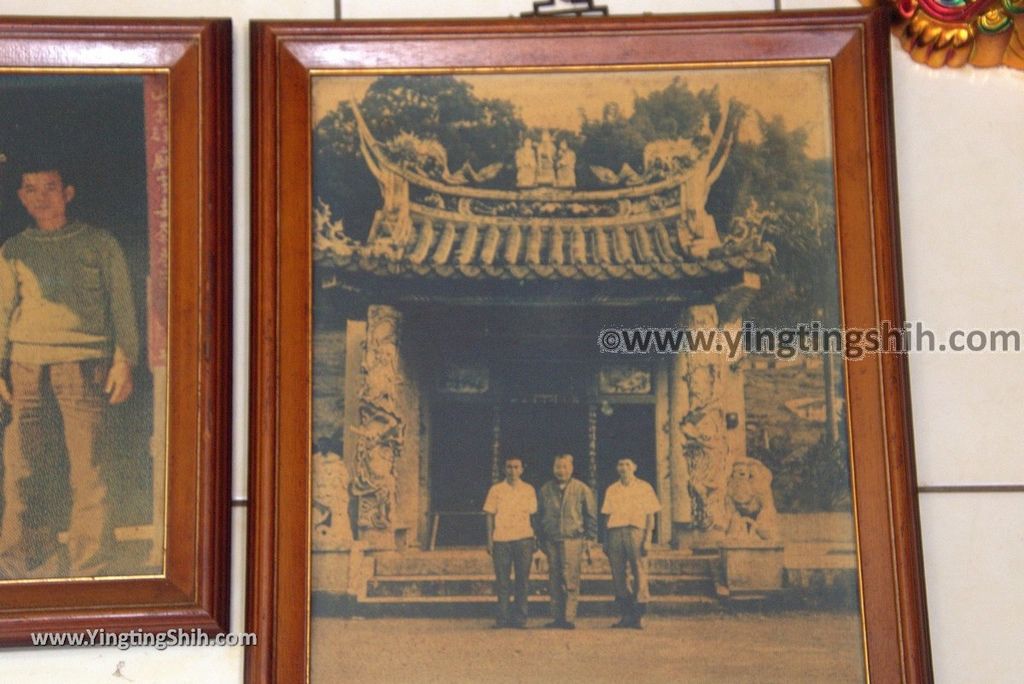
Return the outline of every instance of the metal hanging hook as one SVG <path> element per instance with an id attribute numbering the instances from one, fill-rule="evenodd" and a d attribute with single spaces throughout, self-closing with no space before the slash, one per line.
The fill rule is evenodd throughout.
<path id="1" fill-rule="evenodd" d="M 609 16 L 608 6 L 594 6 L 594 0 L 538 0 L 533 3 L 533 11 L 522 12 L 521 17 L 570 16 Z M 556 4 L 567 5 L 569 7 L 556 7 Z"/>

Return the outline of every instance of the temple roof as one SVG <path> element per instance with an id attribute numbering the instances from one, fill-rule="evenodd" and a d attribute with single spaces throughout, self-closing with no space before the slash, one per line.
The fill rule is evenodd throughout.
<path id="1" fill-rule="evenodd" d="M 363 272 L 380 276 L 409 276 L 459 278 L 613 280 L 676 280 L 743 270 L 759 270 L 772 259 L 772 247 L 759 241 L 743 243 L 728 242 L 703 256 L 696 256 L 691 249 L 684 249 L 663 223 L 647 223 L 580 226 L 523 222 L 438 222 L 416 216 L 411 237 L 402 241 L 378 240 L 365 245 L 340 244 L 332 247 L 328 238 L 318 239 L 319 257 L 343 270 Z"/>
<path id="2" fill-rule="evenodd" d="M 594 191 L 547 187 L 500 190 L 453 185 L 441 179 L 427 177 L 418 161 L 412 168 L 392 158 L 372 134 L 353 103 L 363 158 L 380 185 L 383 202 L 364 243 L 347 238 L 340 222 L 331 222 L 329 206 L 317 210 L 313 247 L 321 265 L 332 265 L 341 271 L 380 277 L 413 277 L 450 280 L 675 281 L 760 270 L 772 260 L 773 246 L 762 241 L 760 231 L 745 230 L 719 241 L 701 236 L 717 234 L 709 217 L 711 229 L 701 225 L 694 207 L 688 205 L 687 175 L 683 173 L 631 187 Z"/>

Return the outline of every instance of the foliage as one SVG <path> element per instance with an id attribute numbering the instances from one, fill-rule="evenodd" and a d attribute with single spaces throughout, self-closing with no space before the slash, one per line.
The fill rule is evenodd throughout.
<path id="1" fill-rule="evenodd" d="M 360 152 L 354 116 L 347 106 L 342 105 L 322 119 L 314 129 L 313 182 L 315 195 L 331 207 L 334 217 L 342 220 L 352 238 L 362 240 L 366 238 L 373 216 L 381 201 L 377 184 L 365 163 Z"/>
<path id="2" fill-rule="evenodd" d="M 684 81 L 677 77 L 663 90 L 655 91 L 644 97 L 636 97 L 634 104 L 634 113 L 631 118 L 632 125 L 639 130 L 646 140 L 683 138 L 688 139 L 696 139 L 699 147 L 706 147 L 709 141 L 706 137 L 700 138 L 703 118 L 707 115 L 712 129 L 717 125 L 720 117 L 719 96 L 717 88 L 693 93 Z"/>
<path id="3" fill-rule="evenodd" d="M 439 142 L 447 152 L 449 169 L 453 171 L 468 163 L 476 170 L 495 162 L 509 163 L 526 129 L 511 102 L 497 99 L 482 99 L 475 96 L 470 85 L 451 76 L 385 76 L 374 81 L 359 104 L 360 110 L 374 136 L 383 143 L 403 133 L 413 133 L 420 138 Z M 341 218 L 349 235 L 356 239 L 364 239 L 380 200 L 379 190 L 361 155 L 354 117 L 349 103 L 345 102 L 319 122 L 314 132 L 314 186 L 316 195 L 330 206 L 335 216 Z M 499 184 L 514 182 L 514 169 L 509 166 L 494 181 Z"/>
<path id="4" fill-rule="evenodd" d="M 403 132 L 412 132 L 421 138 L 438 140 L 447 151 L 450 169 L 455 170 L 467 162 L 477 169 L 496 162 L 509 162 L 526 128 L 510 101 L 495 99 L 480 99 L 475 96 L 470 85 L 451 76 L 424 77 L 412 76 L 394 76 L 378 78 L 367 92 L 360 108 L 378 140 L 388 140 Z"/>
<path id="5" fill-rule="evenodd" d="M 820 319 L 825 325 L 838 325 L 838 291 L 835 273 L 835 225 L 832 170 L 828 160 L 812 160 L 806 155 L 807 133 L 800 129 L 787 129 L 781 117 L 767 119 L 756 113 L 761 140 L 734 143 L 722 176 L 712 189 L 706 206 L 724 237 L 734 220 L 756 202 L 761 209 L 775 211 L 779 217 L 768 225 L 765 237 L 776 249 L 776 259 L 747 315 L 759 325 L 775 327 Z M 524 136 L 540 137 L 540 129 L 528 129 L 509 100 L 477 98 L 470 84 L 451 76 L 389 76 L 376 79 L 358 105 L 373 135 L 383 143 L 406 132 L 441 144 L 447 153 L 448 170 L 454 172 L 468 162 L 475 170 L 498 162 L 505 166 L 488 185 L 511 188 L 515 185 L 514 153 Z M 598 187 L 590 166 L 620 170 L 625 163 L 635 170 L 642 170 L 644 145 L 659 139 L 692 139 L 696 148 L 706 151 L 710 142 L 709 131 L 717 126 L 723 113 L 717 88 L 695 92 L 679 77 L 664 88 L 634 99 L 632 113 L 627 117 L 618 103 L 606 102 L 600 119 L 588 119 L 582 111 L 580 131 L 551 130 L 556 145 L 564 140 L 577 152 L 577 178 L 581 187 Z M 314 132 L 314 190 L 343 222 L 349 237 L 363 240 L 381 201 L 378 187 L 362 158 L 350 103 L 342 103 L 318 123 Z M 748 109 L 742 105 L 731 109 L 727 130 L 735 132 Z"/>
<path id="6" fill-rule="evenodd" d="M 819 320 L 828 326 L 838 325 L 838 296 L 836 262 L 835 222 L 832 172 L 829 160 L 812 160 L 806 155 L 807 135 L 802 129 L 788 130 L 781 118 L 766 119 L 758 115 L 762 140 L 757 143 L 746 142 L 737 145 L 722 177 L 710 196 L 708 210 L 717 217 L 721 231 L 723 217 L 735 216 L 754 199 L 761 208 L 777 210 L 778 218 L 770 224 L 765 237 L 776 249 L 775 263 L 765 278 L 762 291 L 749 308 L 748 317 L 762 327 L 782 327 Z"/>
<path id="7" fill-rule="evenodd" d="M 706 114 L 712 129 L 718 124 L 721 116 L 717 88 L 694 93 L 683 80 L 677 77 L 665 88 L 642 97 L 634 97 L 634 112 L 627 118 L 617 103 L 609 102 L 604 106 L 601 119 L 588 119 L 582 110 L 580 162 L 577 176 L 583 185 L 592 182 L 591 166 L 599 166 L 618 171 L 625 163 L 635 170 L 642 170 L 644 148 L 648 143 L 661 139 L 691 139 L 700 150 L 706 150 L 711 138 L 701 131 Z"/>
<path id="8" fill-rule="evenodd" d="M 851 484 L 849 466 L 849 452 L 845 437 L 845 427 L 840 427 L 840 440 L 830 445 L 824 436 L 817 442 L 809 447 L 801 448 L 794 446 L 789 436 L 783 433 L 774 438 L 767 447 L 762 444 L 748 446 L 749 456 L 761 461 L 773 472 L 772 488 L 776 506 L 779 512 L 851 511 Z"/>
<path id="9" fill-rule="evenodd" d="M 634 169 L 641 169 L 643 160 L 643 150 L 646 140 L 641 132 L 622 113 L 617 103 L 608 103 L 604 106 L 601 120 L 584 119 L 581 128 L 582 145 L 578 157 L 580 164 L 586 171 L 576 177 L 581 181 L 592 176 L 589 170 L 590 165 L 606 167 L 616 171 L 624 164 L 628 164 Z"/>

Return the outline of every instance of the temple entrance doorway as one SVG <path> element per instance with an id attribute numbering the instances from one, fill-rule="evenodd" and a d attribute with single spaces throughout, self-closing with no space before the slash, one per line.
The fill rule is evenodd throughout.
<path id="1" fill-rule="evenodd" d="M 606 403 L 601 405 L 597 415 L 597 451 L 596 460 L 598 501 L 602 505 L 607 488 L 618 479 L 617 464 L 619 459 L 630 458 L 637 464 L 636 476 L 648 482 L 657 490 L 656 444 L 655 408 L 653 404 L 627 403 Z M 604 539 L 604 516 L 600 520 L 601 534 Z"/>
<path id="2" fill-rule="evenodd" d="M 430 547 L 481 546 L 486 543 L 486 531 L 482 508 L 492 477 L 492 464 L 494 435 L 493 426 L 494 407 L 486 402 L 438 402 L 433 413 L 430 464 L 431 535 Z"/>
<path id="3" fill-rule="evenodd" d="M 588 414 L 586 405 L 568 404 L 511 403 L 504 406 L 501 412 L 501 459 L 516 455 L 524 460 L 524 480 L 539 490 L 540 486 L 553 477 L 552 468 L 554 457 L 561 454 L 571 454 L 574 458 L 575 476 L 587 482 L 588 426 Z"/>
<path id="4" fill-rule="evenodd" d="M 440 402 L 433 416 L 434 433 L 430 463 L 430 495 L 433 513 L 432 547 L 482 546 L 486 540 L 482 508 L 488 489 L 494 480 L 503 476 L 502 463 L 509 456 L 519 456 L 525 465 L 523 479 L 537 489 L 552 477 L 552 463 L 556 455 L 566 453 L 574 455 L 574 476 L 594 488 L 600 505 L 607 487 L 618 479 L 616 467 L 619 458 L 632 458 L 638 467 L 637 476 L 657 487 L 654 405 L 638 403 L 592 404 L 513 402 L 496 405 L 483 402 Z"/>
<path id="5" fill-rule="evenodd" d="M 416 362 L 429 371 L 421 387 L 428 392 L 427 446 L 424 490 L 426 525 L 425 548 L 478 547 L 486 544 L 486 526 L 482 508 L 489 486 L 503 476 L 503 460 L 516 455 L 524 461 L 524 480 L 538 489 L 552 477 L 553 457 L 566 453 L 574 456 L 574 476 L 595 490 L 599 505 L 608 486 L 617 479 L 616 462 L 627 455 L 637 463 L 639 476 L 658 488 L 658 467 L 664 460 L 668 437 L 657 432 L 655 416 L 667 393 L 658 394 L 655 364 L 647 359 L 604 358 L 596 353 L 591 331 L 600 329 L 602 319 L 612 314 L 594 307 L 489 310 L 468 307 L 447 309 L 427 308 L 410 317 L 406 328 L 415 336 L 408 347 L 421 350 Z M 667 320 L 663 311 L 650 310 L 650 320 Z"/>
<path id="6" fill-rule="evenodd" d="M 524 462 L 524 480 L 537 489 L 552 476 L 552 463 L 555 455 L 565 453 L 573 454 L 577 477 L 588 482 L 588 406 L 576 404 L 513 402 L 497 405 L 484 402 L 438 402 L 433 417 L 433 436 L 430 463 L 430 494 L 433 510 L 432 547 L 482 546 L 486 540 L 482 508 L 488 489 L 495 479 L 503 476 L 502 465 L 505 458 L 516 455 Z"/>

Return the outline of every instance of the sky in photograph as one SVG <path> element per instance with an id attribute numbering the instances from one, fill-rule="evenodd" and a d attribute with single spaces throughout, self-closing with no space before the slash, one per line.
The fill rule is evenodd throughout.
<path id="1" fill-rule="evenodd" d="M 830 156 L 832 141 L 827 66 L 782 66 L 715 69 L 629 71 L 461 74 L 457 76 L 471 85 L 476 96 L 487 99 L 498 98 L 512 101 L 524 122 L 531 127 L 580 130 L 581 109 L 589 119 L 600 119 L 605 103 L 616 102 L 625 117 L 631 115 L 634 98 L 664 88 L 676 77 L 682 78 L 694 92 L 717 85 L 723 101 L 734 98 L 749 105 L 767 118 L 781 115 L 788 128 L 803 127 L 808 135 L 808 155 L 815 159 Z M 376 77 L 317 76 L 313 85 L 313 121 L 318 121 L 341 102 L 353 98 L 359 100 Z M 756 116 L 748 115 L 740 131 L 740 140 L 757 141 L 760 136 Z"/>

